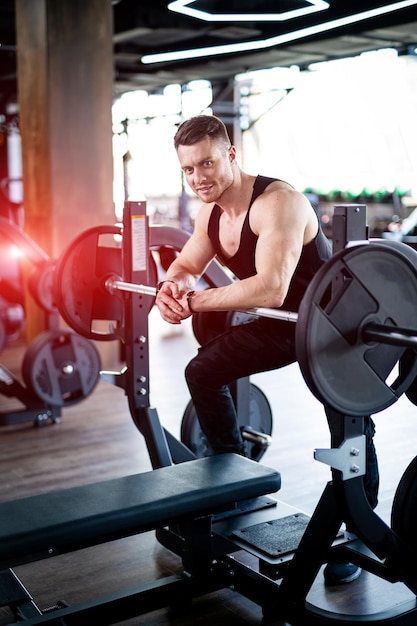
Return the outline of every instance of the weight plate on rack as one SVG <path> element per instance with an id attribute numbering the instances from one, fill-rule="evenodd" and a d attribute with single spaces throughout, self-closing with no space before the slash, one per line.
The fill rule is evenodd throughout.
<path id="1" fill-rule="evenodd" d="M 196 312 L 192 317 L 192 327 L 195 337 L 200 345 L 204 345 L 227 330 L 231 327 L 241 325 L 257 318 L 257 316 L 251 313 L 228 311 L 210 311 L 206 312 Z"/>
<path id="2" fill-rule="evenodd" d="M 123 325 L 124 315 L 124 307 L 123 298 L 128 297 L 115 291 L 111 293 L 105 287 L 106 280 L 110 277 L 122 277 L 122 257 L 120 248 L 115 246 L 115 235 L 121 236 L 121 228 L 116 226 L 98 226 L 84 231 L 70 244 L 58 260 L 54 274 L 56 304 L 61 315 L 68 325 L 78 333 L 89 339 L 109 341 L 120 338 L 116 330 Z M 150 284 L 156 286 L 157 272 L 153 256 L 149 254 Z M 129 297 L 137 297 L 149 302 L 149 311 L 154 302 L 154 298 L 129 293 Z"/>
<path id="3" fill-rule="evenodd" d="M 5 347 L 7 343 L 7 335 L 5 325 L 3 321 L 0 316 L 0 352 L 2 352 Z"/>
<path id="4" fill-rule="evenodd" d="M 394 246 L 373 243 L 344 249 L 331 258 L 317 273 L 311 282 L 301 303 L 296 328 L 296 342 L 297 358 L 304 378 L 313 393 L 319 400 L 345 415 L 360 416 L 376 413 L 392 405 L 411 383 L 417 373 L 417 360 L 415 352 L 400 346 L 366 341 L 364 335 L 367 322 L 395 325 L 406 328 L 414 328 L 417 306 L 417 271 L 411 256 Z M 398 363 L 407 351 L 413 355 L 408 364 L 397 376 Z"/>
<path id="5" fill-rule="evenodd" d="M 37 304 L 46 311 L 50 313 L 56 312 L 57 308 L 56 309 L 54 290 L 54 278 L 55 262 L 51 261 L 40 266 L 35 267 L 29 275 L 28 280 L 28 288 L 32 296 Z"/>
<path id="6" fill-rule="evenodd" d="M 95 346 L 92 342 L 70 330 L 57 330 L 55 331 L 44 331 L 33 340 L 25 353 L 22 365 L 22 376 L 27 387 L 37 395 L 46 405 L 62 407 L 74 404 L 86 398 L 94 389 L 100 376 L 101 364 L 100 356 Z"/>
<path id="7" fill-rule="evenodd" d="M 269 402 L 261 389 L 252 383 L 250 383 L 249 390 L 249 424 L 239 423 L 240 427 L 244 426 L 249 427 L 255 431 L 270 435 L 272 431 L 273 420 L 271 408 Z M 210 454 L 210 448 L 206 438 L 201 429 L 193 402 L 190 400 L 185 409 L 181 426 L 181 440 L 199 459 Z M 259 461 L 265 452 L 265 448 L 260 447 L 258 444 L 248 441 L 247 445 L 249 456 L 252 460 Z"/>
<path id="8" fill-rule="evenodd" d="M 204 345 L 224 332 L 230 326 L 230 312 L 226 311 L 210 311 L 208 312 L 196 312 L 192 317 L 192 328 L 196 339 L 200 345 Z"/>

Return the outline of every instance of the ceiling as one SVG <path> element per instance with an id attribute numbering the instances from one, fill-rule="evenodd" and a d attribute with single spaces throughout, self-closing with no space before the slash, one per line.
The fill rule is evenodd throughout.
<path id="1" fill-rule="evenodd" d="M 222 21 L 207 21 L 168 10 L 166 0 L 108 0 L 112 4 L 114 19 L 114 42 L 115 96 L 130 90 L 143 89 L 154 92 L 171 83 L 185 83 L 197 79 L 207 79 L 220 88 L 224 88 L 236 74 L 250 70 L 295 65 L 306 68 L 313 62 L 337 59 L 384 47 L 394 47 L 403 55 L 417 46 L 417 4 L 380 16 L 361 19 L 350 25 L 342 25 L 342 19 L 352 14 L 366 14 L 376 7 L 400 4 L 404 6 L 407 2 L 363 0 L 359 4 L 348 0 L 328 0 L 329 8 L 317 10 L 316 4 L 326 5 L 320 0 L 194 0 L 188 4 L 206 14 L 222 14 Z M 14 0 L 0 0 L 0 107 L 3 100 L 12 98 L 16 87 L 16 60 L 14 22 Z M 141 59 L 145 55 L 214 46 L 213 54 L 197 59 L 169 61 L 145 65 Z M 240 43 L 257 46 L 264 40 L 268 44 L 264 49 L 245 50 L 234 53 L 219 54 L 218 46 Z M 293 11 L 307 9 L 311 12 L 297 17 Z M 315 34 L 305 30 L 318 25 L 319 32 Z M 262 16 L 272 17 L 271 13 L 277 14 L 274 18 L 266 20 Z M 286 19 L 280 19 L 283 12 L 287 14 Z M 242 18 L 238 20 L 237 11 L 241 12 Z M 258 14 L 250 17 L 254 9 Z M 334 27 L 326 30 L 328 23 Z M 351 8 L 360 4 L 360 9 Z"/>

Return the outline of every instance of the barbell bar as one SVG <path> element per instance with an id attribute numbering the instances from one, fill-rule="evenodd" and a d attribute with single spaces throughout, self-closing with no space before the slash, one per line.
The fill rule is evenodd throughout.
<path id="1" fill-rule="evenodd" d="M 143 295 L 147 295 L 155 297 L 157 295 L 157 291 L 155 287 L 139 284 L 135 284 L 123 281 L 113 277 L 108 277 L 105 281 L 104 285 L 109 292 L 120 291 L 135 293 Z M 277 309 L 262 307 L 257 307 L 239 311 L 240 312 L 262 317 L 266 317 L 289 322 L 297 322 L 298 314 L 294 312 Z"/>
<path id="2" fill-rule="evenodd" d="M 376 342 L 417 349 L 417 329 L 400 328 L 394 325 L 383 324 L 379 324 L 375 322 L 368 322 L 361 332 L 362 339 L 366 342 Z M 123 281 L 116 278 L 109 277 L 105 282 L 105 287 L 110 292 L 121 291 L 156 297 L 157 292 L 157 288 L 141 284 L 135 284 Z M 283 321 L 296 323 L 298 320 L 298 313 L 290 311 L 264 307 L 255 307 L 249 309 L 239 310 L 239 312 Z"/>

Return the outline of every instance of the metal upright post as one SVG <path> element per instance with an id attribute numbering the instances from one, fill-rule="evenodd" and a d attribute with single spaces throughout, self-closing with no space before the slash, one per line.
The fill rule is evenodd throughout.
<path id="1" fill-rule="evenodd" d="M 167 466 L 173 463 L 166 437 L 155 409 L 150 407 L 149 396 L 149 349 L 148 342 L 149 336 L 148 313 L 152 296 L 134 293 L 124 294 L 125 299 L 124 306 L 125 314 L 124 335 L 127 371 L 126 376 L 126 392 L 132 417 L 136 425 L 145 438 L 153 468 Z M 146 202 L 137 202 L 127 201 L 124 208 L 123 223 L 123 241 L 122 256 L 124 280 L 130 282 L 138 284 L 149 284 L 149 238 L 148 219 L 146 213 Z"/>
<path id="2" fill-rule="evenodd" d="M 368 240 L 367 213 L 367 209 L 366 205 L 350 204 L 346 205 L 335 205 L 334 209 L 332 229 L 333 231 L 332 239 L 333 247 L 333 254 L 353 243 L 364 242 Z"/>

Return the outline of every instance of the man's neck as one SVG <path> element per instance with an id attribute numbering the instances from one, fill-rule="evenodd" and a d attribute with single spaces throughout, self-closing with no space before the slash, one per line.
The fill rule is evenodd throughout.
<path id="1" fill-rule="evenodd" d="M 244 213 L 246 214 L 253 191 L 253 185 L 256 177 L 245 173 L 239 169 L 236 175 L 233 183 L 221 196 L 216 203 L 231 219 L 235 219 Z"/>

